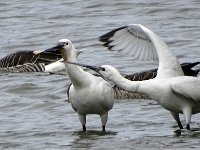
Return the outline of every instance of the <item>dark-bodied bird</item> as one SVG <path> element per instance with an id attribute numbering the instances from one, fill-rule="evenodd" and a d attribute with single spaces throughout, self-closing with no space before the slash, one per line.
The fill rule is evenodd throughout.
<path id="1" fill-rule="evenodd" d="M 30 50 L 25 50 L 23 51 L 18 51 L 10 54 L 0 59 L 0 71 L 3 72 L 54 72 L 65 69 L 64 68 L 64 64 L 60 61 L 62 58 L 62 57 L 60 53 L 46 52 L 40 53 L 43 51 L 39 50 L 34 50 L 36 51 Z"/>

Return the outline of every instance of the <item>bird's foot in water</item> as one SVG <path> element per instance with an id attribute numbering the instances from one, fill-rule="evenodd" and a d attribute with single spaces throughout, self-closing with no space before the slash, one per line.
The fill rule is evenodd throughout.
<path id="1" fill-rule="evenodd" d="M 86 126 L 84 125 L 82 126 L 84 133 L 86 130 Z"/>

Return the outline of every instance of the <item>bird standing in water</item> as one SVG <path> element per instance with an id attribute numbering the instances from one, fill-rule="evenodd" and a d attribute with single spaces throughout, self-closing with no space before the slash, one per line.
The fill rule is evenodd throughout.
<path id="1" fill-rule="evenodd" d="M 124 54 L 128 54 L 132 55 L 136 58 L 148 60 L 156 60 L 158 56 L 159 65 L 156 77 L 152 79 L 141 81 L 131 81 L 125 78 L 113 67 L 108 65 L 96 66 L 82 65 L 93 70 L 99 73 L 106 79 L 112 82 L 124 90 L 143 93 L 147 95 L 150 98 L 157 101 L 162 107 L 170 111 L 172 115 L 177 122 L 180 129 L 184 129 L 178 115 L 181 113 L 184 115 L 186 123 L 186 127 L 189 131 L 190 127 L 191 118 L 192 114 L 200 113 L 200 78 L 188 76 L 184 76 L 184 74 L 180 64 L 177 58 L 169 49 L 166 43 L 165 43 L 153 32 L 147 28 L 142 25 L 138 24 L 132 24 L 130 25 L 116 29 L 102 36 L 102 41 L 106 42 L 106 46 L 108 46 L 110 50 L 123 52 Z"/>
<path id="2" fill-rule="evenodd" d="M 73 109 L 78 113 L 79 117 L 79 119 L 82 125 L 83 131 L 86 131 L 86 115 L 91 114 L 96 114 L 100 115 L 102 124 L 102 130 L 105 131 L 105 127 L 107 122 L 108 116 L 108 111 L 111 110 L 114 104 L 114 93 L 111 85 L 106 81 L 100 77 L 95 76 L 85 71 L 79 66 L 71 64 L 65 64 L 65 65 L 67 73 L 72 83 L 72 86 L 70 86 L 69 93 L 69 100 L 71 104 Z M 64 61 L 68 61 L 77 62 L 77 54 L 78 52 L 70 40 L 66 39 L 61 39 L 58 44 L 58 45 L 52 48 L 48 49 L 48 51 L 53 51 L 56 49 L 60 49 L 60 51 L 64 60 Z"/>

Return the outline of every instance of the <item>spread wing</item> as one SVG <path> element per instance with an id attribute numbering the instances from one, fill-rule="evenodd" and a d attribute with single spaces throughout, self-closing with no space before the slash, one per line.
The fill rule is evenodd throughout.
<path id="1" fill-rule="evenodd" d="M 183 72 L 180 66 L 180 64 L 176 57 L 169 49 L 166 43 L 161 40 L 160 37 L 150 30 L 142 25 L 138 24 L 133 24 L 122 27 L 121 27 L 105 34 L 100 37 L 99 40 L 103 42 L 104 46 L 108 47 L 109 50 L 123 53 L 125 55 L 131 56 L 134 58 L 144 60 L 154 60 L 159 59 L 159 66 L 158 73 L 156 77 L 169 77 L 182 76 Z"/>
<path id="2" fill-rule="evenodd" d="M 0 68 L 0 72 L 17 72 L 15 73 L 20 72 L 43 72 L 45 71 L 45 67 L 44 63 L 39 63 L 35 64 L 31 63 L 26 63 L 24 64 L 11 67 L 4 68 Z"/>
<path id="3" fill-rule="evenodd" d="M 41 72 L 45 71 L 45 65 L 47 65 L 59 60 L 60 59 L 62 58 L 61 54 L 51 53 L 47 53 L 49 52 L 38 54 L 34 54 L 34 51 L 18 51 L 14 53 L 12 53 L 10 54 L 1 59 L 0 60 L 0 71 L 3 72 Z"/>
<path id="4" fill-rule="evenodd" d="M 34 54 L 34 51 L 17 51 L 19 52 L 12 53 L 8 55 L 1 59 L 0 60 L 0 68 L 15 67 L 13 66 L 22 65 L 28 63 L 36 64 L 37 63 L 44 63 L 46 65 L 56 61 L 62 58 L 61 54 L 48 53 Z"/>
<path id="5" fill-rule="evenodd" d="M 105 44 L 103 45 L 109 48 L 108 49 L 112 51 L 116 51 L 120 52 L 125 55 L 131 56 L 137 59 L 152 60 L 157 60 L 158 56 L 157 55 L 156 49 L 152 42 L 146 33 L 142 29 L 139 25 L 134 25 L 129 25 L 118 28 L 107 33 L 103 35 L 98 39 Z"/>

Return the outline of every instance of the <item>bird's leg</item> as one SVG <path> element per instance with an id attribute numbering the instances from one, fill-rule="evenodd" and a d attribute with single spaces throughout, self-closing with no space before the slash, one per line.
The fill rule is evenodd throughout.
<path id="1" fill-rule="evenodd" d="M 187 131 L 188 130 L 190 130 L 190 125 L 188 123 L 186 126 Z"/>
<path id="2" fill-rule="evenodd" d="M 105 131 L 105 125 L 102 125 L 102 131 Z"/>
<path id="3" fill-rule="evenodd" d="M 86 115 L 83 115 L 79 114 L 79 119 L 82 125 L 83 131 L 86 131 Z"/>
<path id="4" fill-rule="evenodd" d="M 178 125 L 180 129 L 183 129 L 182 123 L 179 121 L 177 121 Z"/>
<path id="5" fill-rule="evenodd" d="M 178 125 L 180 129 L 183 129 L 183 127 L 180 120 L 179 115 L 179 113 L 174 112 L 170 111 L 171 114 L 175 120 L 176 120 Z"/>
<path id="6" fill-rule="evenodd" d="M 82 126 L 83 131 L 86 131 L 86 127 L 87 126 L 83 125 Z"/>
<path id="7" fill-rule="evenodd" d="M 102 131 L 105 131 L 105 126 L 107 122 L 108 116 L 108 112 L 107 112 L 104 114 L 100 115 L 102 124 Z"/>
<path id="8" fill-rule="evenodd" d="M 190 107 L 186 107 L 183 109 L 183 113 L 186 121 L 186 129 L 189 130 L 190 130 L 190 125 L 189 124 L 191 120 L 192 109 Z"/>

